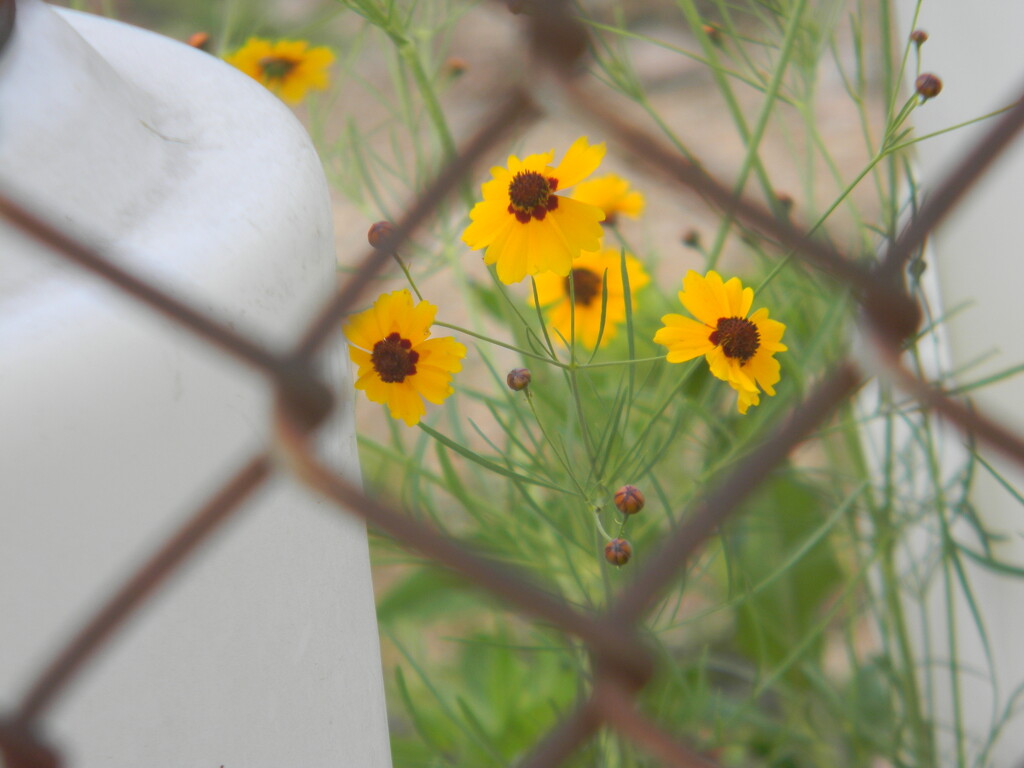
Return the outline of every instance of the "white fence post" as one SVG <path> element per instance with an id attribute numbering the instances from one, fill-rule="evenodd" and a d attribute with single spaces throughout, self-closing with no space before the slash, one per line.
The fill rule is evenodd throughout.
<path id="1" fill-rule="evenodd" d="M 17 0 L 16 30 L 0 57 L 0 186 L 60 224 L 82 234 L 120 262 L 198 307 L 279 349 L 294 337 L 336 284 L 329 194 L 317 156 L 295 116 L 254 81 L 207 54 L 127 25 L 26 0 Z M 270 435 L 270 393 L 266 381 L 0 222 L 0 711 L 9 710 L 34 674 L 121 580 Z M 48 734 L 75 768 L 349 766 L 384 768 L 391 766 L 365 528 L 279 473 L 115 639 L 45 720 Z M 327 353 L 327 374 L 341 405 L 322 435 L 324 453 L 347 475 L 358 476 L 349 374 L 340 338 Z"/>
<path id="2" fill-rule="evenodd" d="M 1020 211 L 1024 192 L 1024 142 L 1018 140 L 967 195 L 932 238 L 927 269 L 936 273 L 945 311 L 958 310 L 944 322 L 954 369 L 974 364 L 961 378 L 970 381 L 1024 363 L 1024 334 L 1019 314 L 1024 270 L 1021 247 L 1024 242 L 1024 216 Z M 922 70 L 936 75 L 944 82 L 941 94 L 916 110 L 912 118 L 918 136 L 951 127 L 1012 103 L 1024 85 L 1024 60 L 1021 56 L 1020 30 L 1024 22 L 1024 5 L 1018 2 L 931 0 L 920 4 L 920 17 L 913 23 L 917 0 L 903 0 L 897 6 L 905 37 L 916 27 L 929 35 L 921 48 Z M 919 671 L 933 680 L 936 709 L 944 766 L 957 763 L 951 749 L 952 690 L 948 668 L 950 659 L 961 665 L 962 707 L 971 757 L 977 758 L 987 735 L 1024 684 L 1024 654 L 1020 653 L 1024 629 L 1024 580 L 998 575 L 965 559 L 966 571 L 984 621 L 997 675 L 991 680 L 985 650 L 966 600 L 956 601 L 957 647 L 954 654 L 947 644 L 941 583 L 929 600 L 932 663 Z M 1005 537 L 991 544 L 995 558 L 1024 568 L 1024 507 L 990 474 L 979 466 L 969 499 L 987 528 Z M 917 145 L 916 154 L 925 195 L 992 123 L 984 122 L 929 139 Z M 1024 399 L 1024 378 L 1018 375 L 971 392 L 973 400 L 1009 427 L 1024 432 L 1020 404 Z M 1017 703 L 986 763 L 996 766 L 1019 765 L 1024 756 L 1024 736 Z M 980 454 L 1017 489 L 1024 488 L 1024 474 L 993 451 L 981 448 Z M 912 54 L 907 81 L 909 94 L 915 78 Z M 963 540 L 972 541 L 965 525 Z"/>

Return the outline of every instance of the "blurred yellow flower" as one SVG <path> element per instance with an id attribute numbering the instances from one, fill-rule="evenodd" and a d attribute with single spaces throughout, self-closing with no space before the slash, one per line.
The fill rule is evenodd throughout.
<path id="1" fill-rule="evenodd" d="M 542 307 L 547 307 L 546 313 L 551 326 L 566 339 L 570 337 L 574 317 L 576 340 L 590 349 L 597 345 L 600 334 L 600 346 L 604 346 L 617 334 L 617 326 L 626 319 L 625 290 L 622 277 L 620 252 L 616 249 L 604 249 L 599 251 L 585 251 L 573 262 L 570 274 L 563 277 L 550 272 L 535 276 L 537 296 Z M 625 257 L 632 307 L 636 306 L 634 294 L 650 280 L 639 261 L 627 252 Z M 601 333 L 602 296 L 607 283 L 604 328 Z"/>
<path id="2" fill-rule="evenodd" d="M 773 355 L 788 348 L 780 342 L 786 325 L 769 318 L 769 311 L 763 307 L 748 317 L 754 296 L 753 288 L 744 288 L 737 277 L 726 282 L 713 270 L 702 276 L 691 269 L 684 278 L 679 300 L 697 320 L 671 313 L 661 318 L 665 326 L 656 333 L 653 341 L 668 347 L 667 361 L 671 363 L 680 363 L 704 355 L 714 376 L 729 383 L 738 393 L 738 411 L 745 414 L 750 406 L 758 404 L 760 390 L 771 396 L 775 394 L 774 386 L 780 379 L 780 365 Z"/>
<path id="3" fill-rule="evenodd" d="M 582 182 L 576 186 L 571 198 L 600 207 L 605 214 L 607 224 L 613 223 L 617 215 L 621 214 L 635 219 L 643 212 L 646 201 L 641 193 L 631 188 L 627 180 L 615 174 L 611 173 Z"/>
<path id="4" fill-rule="evenodd" d="M 358 366 L 355 388 L 364 391 L 371 401 L 386 404 L 392 417 L 403 420 L 408 426 L 415 426 L 425 413 L 424 399 L 438 405 L 454 392 L 451 384 L 452 374 L 461 370 L 461 359 L 466 355 L 466 347 L 451 337 L 428 339 L 437 308 L 424 300 L 413 306 L 412 297 L 406 289 L 379 296 L 372 307 L 349 318 L 342 328 L 349 342 L 350 359 Z"/>
<path id="5" fill-rule="evenodd" d="M 553 152 L 530 155 L 523 160 L 510 155 L 507 168 L 496 166 L 491 169 L 492 179 L 482 185 L 483 200 L 475 205 L 470 213 L 471 223 L 463 233 L 463 241 L 473 250 L 485 249 L 484 262 L 496 265 L 498 278 L 505 284 L 519 283 L 525 276 L 551 271 L 563 277 L 569 273 L 573 260 L 584 250 L 597 250 L 600 246 L 604 214 L 598 207 L 554 193 L 573 186 L 594 172 L 605 154 L 605 144 L 590 145 L 582 136 L 571 146 L 558 166 L 552 166 Z"/>
<path id="6" fill-rule="evenodd" d="M 328 47 L 309 48 L 306 41 L 282 40 L 275 42 L 259 38 L 250 38 L 243 47 L 224 60 L 258 81 L 289 104 L 297 104 L 304 98 L 309 89 L 325 90 L 329 85 L 328 68 L 336 57 Z"/>

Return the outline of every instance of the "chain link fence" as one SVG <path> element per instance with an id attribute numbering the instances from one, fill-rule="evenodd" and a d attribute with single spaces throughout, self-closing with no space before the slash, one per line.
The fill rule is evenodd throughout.
<path id="1" fill-rule="evenodd" d="M 51 768 L 62 764 L 61 755 L 41 737 L 41 726 L 70 683 L 136 612 L 273 473 L 287 471 L 316 492 L 336 502 L 339 514 L 355 513 L 409 550 L 447 567 L 527 616 L 579 639 L 591 655 L 593 675 L 589 696 L 544 736 L 521 761 L 523 768 L 557 767 L 602 728 L 611 727 L 667 766 L 709 768 L 715 764 L 638 710 L 635 697 L 657 671 L 654 657 L 642 639 L 639 623 L 706 540 L 784 459 L 865 382 L 869 375 L 851 358 L 837 364 L 763 442 L 680 516 L 684 521 L 639 568 L 635 579 L 600 613 L 580 612 L 510 568 L 493 562 L 378 499 L 369 497 L 326 465 L 314 450 L 312 437 L 334 407 L 332 393 L 314 374 L 314 359 L 394 253 L 485 156 L 516 130 L 554 109 L 595 125 L 618 151 L 627 153 L 686 193 L 695 193 L 810 266 L 849 286 L 861 306 L 859 333 L 873 351 L 879 372 L 953 426 L 1024 466 L 1024 438 L 1001 427 L 998 419 L 971 409 L 916 376 L 900 361 L 903 344 L 918 330 L 921 314 L 904 281 L 905 268 L 927 238 L 1024 126 L 1024 97 L 996 120 L 968 154 L 961 159 L 881 256 L 843 254 L 751 201 L 734 196 L 728 186 L 613 111 L 590 91 L 593 85 L 574 66 L 587 50 L 587 32 L 573 17 L 571 3 L 552 0 L 508 0 L 510 10 L 521 14 L 531 44 L 524 60 L 530 92 L 514 87 L 397 223 L 387 241 L 363 254 L 359 267 L 284 354 L 273 351 L 259 339 L 240 334 L 119 265 L 0 191 L 0 213 L 9 224 L 48 246 L 55 254 L 104 280 L 269 380 L 275 389 L 274 442 L 249 458 L 96 612 L 38 674 L 15 708 L 0 717 L 0 754 L 9 768 Z M 0 47 L 5 41 L 14 17 L 14 0 L 0 0 Z"/>

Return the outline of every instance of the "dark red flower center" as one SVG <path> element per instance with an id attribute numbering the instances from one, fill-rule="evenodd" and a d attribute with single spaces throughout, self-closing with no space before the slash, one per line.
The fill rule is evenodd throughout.
<path id="1" fill-rule="evenodd" d="M 760 336 L 756 325 L 748 319 L 737 317 L 729 318 L 719 318 L 716 329 L 710 334 L 709 339 L 715 346 L 720 346 L 727 357 L 740 360 L 741 365 L 752 359 L 760 345 Z"/>
<path id="2" fill-rule="evenodd" d="M 597 298 L 600 297 L 602 289 L 602 277 L 589 269 L 574 269 L 565 279 L 565 289 L 566 295 L 574 295 L 576 305 L 587 307 Z"/>
<path id="3" fill-rule="evenodd" d="M 558 180 L 533 171 L 521 171 L 515 175 L 509 186 L 508 192 L 510 201 L 508 212 L 513 215 L 522 223 L 528 223 L 532 218 L 543 220 L 547 213 L 556 209 L 558 205 L 558 198 L 554 193 L 558 187 Z"/>
<path id="4" fill-rule="evenodd" d="M 416 364 L 419 358 L 419 353 L 411 349 L 412 345 L 410 340 L 402 338 L 396 331 L 374 345 L 371 358 L 373 366 L 382 381 L 386 383 L 400 383 L 407 377 L 416 373 Z"/>
<path id="5" fill-rule="evenodd" d="M 267 56 L 259 60 L 258 64 L 263 74 L 269 79 L 281 79 L 285 77 L 300 63 L 296 60 L 280 57 Z"/>

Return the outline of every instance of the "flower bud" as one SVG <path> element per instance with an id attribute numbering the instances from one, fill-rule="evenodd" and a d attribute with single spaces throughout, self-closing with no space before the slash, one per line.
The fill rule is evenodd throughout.
<path id="1" fill-rule="evenodd" d="M 447 59 L 444 65 L 444 70 L 450 77 L 455 78 L 464 74 L 468 67 L 466 60 L 460 57 L 452 56 Z"/>
<path id="2" fill-rule="evenodd" d="M 514 391 L 522 391 L 531 383 L 532 375 L 528 369 L 524 368 L 516 368 L 509 372 L 506 379 L 508 387 Z"/>
<path id="3" fill-rule="evenodd" d="M 395 228 L 393 224 L 387 221 L 378 221 L 369 228 L 367 235 L 370 245 L 376 249 L 380 249 L 393 238 Z"/>
<path id="4" fill-rule="evenodd" d="M 722 34 L 719 28 L 705 23 L 702 28 L 704 33 L 714 45 L 721 46 L 722 42 Z"/>
<path id="5" fill-rule="evenodd" d="M 915 91 L 925 100 L 935 97 L 942 91 L 942 82 L 936 75 L 929 73 L 923 73 L 915 80 Z"/>
<path id="6" fill-rule="evenodd" d="M 604 551 L 606 560 L 610 563 L 617 566 L 621 566 L 627 563 L 630 559 L 632 555 L 632 546 L 627 540 L 620 538 L 616 538 L 607 543 Z"/>
<path id="7" fill-rule="evenodd" d="M 632 515 L 636 514 L 642 510 L 645 504 L 645 498 L 643 493 L 639 489 L 632 485 L 624 485 L 617 490 L 614 495 L 614 502 L 619 511 L 626 515 Z"/>
<path id="8" fill-rule="evenodd" d="M 205 51 L 209 51 L 210 36 L 207 32 L 199 31 L 190 35 L 186 42 L 190 46 Z"/>
<path id="9" fill-rule="evenodd" d="M 927 41 L 929 37 L 928 33 L 921 29 L 915 29 L 910 35 L 910 39 L 916 46 L 920 47 L 923 43 Z"/>

